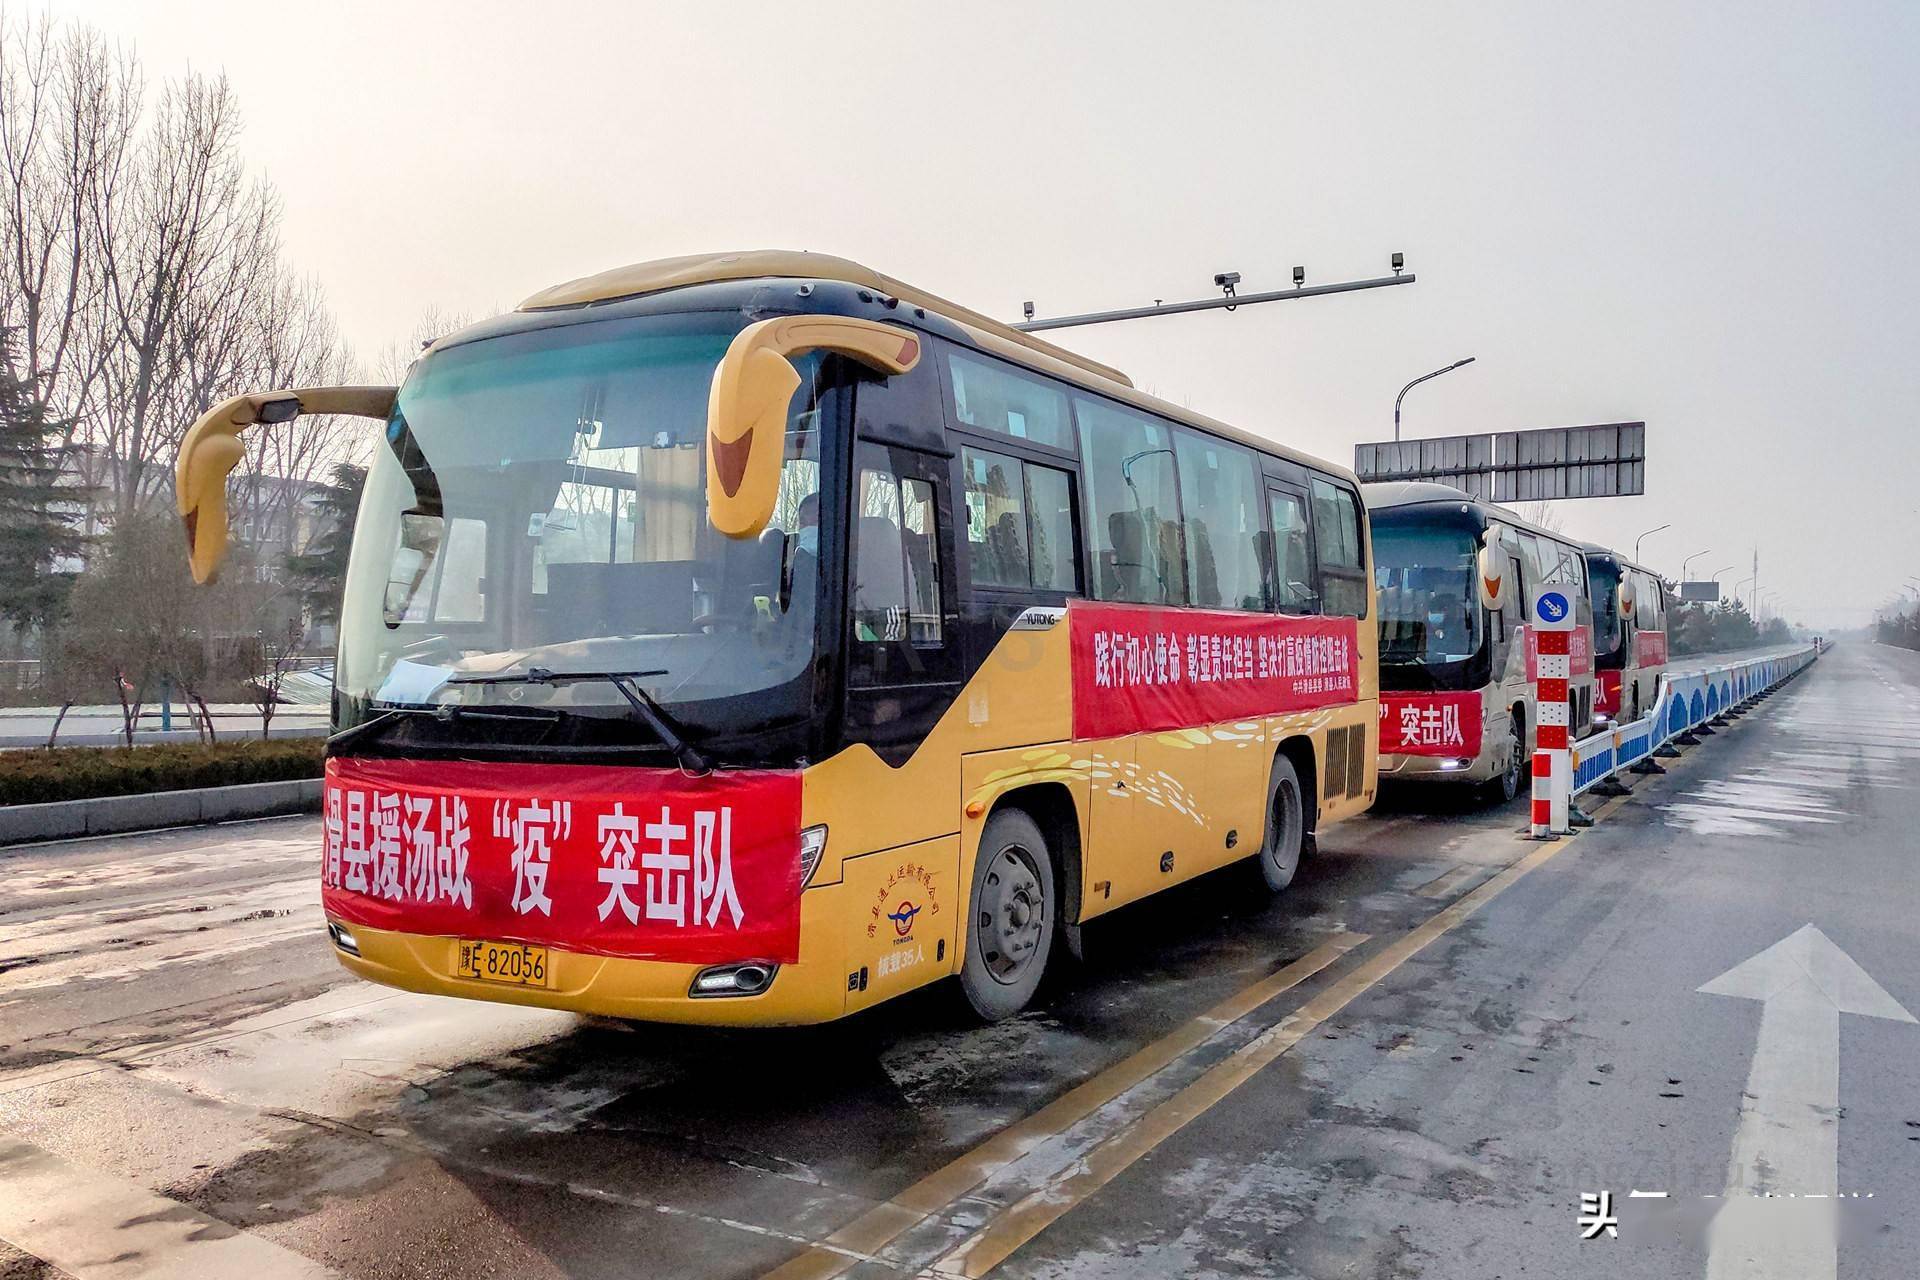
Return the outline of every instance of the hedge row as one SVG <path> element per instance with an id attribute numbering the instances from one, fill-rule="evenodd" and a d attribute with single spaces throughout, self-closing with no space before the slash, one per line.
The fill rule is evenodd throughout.
<path id="1" fill-rule="evenodd" d="M 134 747 L 73 747 L 0 751 L 0 806 L 316 777 L 322 773 L 322 739 L 311 737 L 196 744 L 184 743 L 139 745 Z"/>

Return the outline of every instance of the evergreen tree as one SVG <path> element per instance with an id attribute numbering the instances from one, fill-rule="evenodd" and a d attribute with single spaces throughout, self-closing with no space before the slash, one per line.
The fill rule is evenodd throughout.
<path id="1" fill-rule="evenodd" d="M 288 557 L 289 569 L 306 605 L 316 621 L 337 624 L 353 532 L 367 473 L 366 467 L 341 462 L 333 467 L 331 480 L 315 504 L 325 527 L 305 553 Z"/>
<path id="2" fill-rule="evenodd" d="M 57 442 L 63 424 L 52 417 L 39 388 L 15 372 L 13 330 L 0 330 L 0 617 L 20 627 L 44 625 L 61 616 L 74 575 L 56 570 L 61 560 L 77 556 L 86 542 L 76 527 L 79 518 L 73 508 L 81 493 L 60 483 L 61 457 Z"/>

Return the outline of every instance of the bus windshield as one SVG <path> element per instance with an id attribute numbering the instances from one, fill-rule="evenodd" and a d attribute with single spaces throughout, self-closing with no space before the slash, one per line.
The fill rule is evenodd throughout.
<path id="1" fill-rule="evenodd" d="M 1622 572 L 1617 565 L 1603 558 L 1589 556 L 1588 563 L 1596 656 L 1603 658 L 1614 654 L 1622 647 L 1623 629 L 1618 590 Z"/>
<path id="2" fill-rule="evenodd" d="M 1474 579 L 1477 540 L 1470 527 L 1455 524 L 1407 523 L 1375 519 L 1374 553 L 1382 666 L 1462 664 L 1480 653 L 1484 630 Z"/>
<path id="3" fill-rule="evenodd" d="M 396 707 L 509 705 L 520 711 L 628 719 L 633 705 L 616 682 L 542 677 L 620 672 L 694 737 L 738 731 L 809 714 L 815 601 L 819 588 L 819 359 L 801 359 L 774 520 L 758 538 L 736 541 L 719 534 L 705 519 L 705 412 L 714 369 L 743 320 L 737 312 L 573 322 L 434 350 L 409 373 L 368 476 L 345 587 L 337 681 L 346 721 Z"/>

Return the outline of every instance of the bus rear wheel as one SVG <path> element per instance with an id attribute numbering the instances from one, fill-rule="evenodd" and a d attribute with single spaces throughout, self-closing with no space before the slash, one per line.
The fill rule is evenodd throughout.
<path id="1" fill-rule="evenodd" d="M 983 829 L 973 871 L 970 920 L 960 982 L 969 1006 L 982 1019 L 993 1022 L 1018 1012 L 1029 1003 L 1043 976 L 1056 932 L 1057 901 L 1054 874 L 1044 836 L 1029 814 L 1017 809 L 996 810 Z"/>
<path id="2" fill-rule="evenodd" d="M 1265 835 L 1257 860 L 1262 879 L 1268 889 L 1276 893 L 1283 891 L 1291 884 L 1298 870 L 1305 842 L 1304 806 L 1298 773 L 1292 761 L 1284 754 L 1275 756 L 1270 772 Z"/>

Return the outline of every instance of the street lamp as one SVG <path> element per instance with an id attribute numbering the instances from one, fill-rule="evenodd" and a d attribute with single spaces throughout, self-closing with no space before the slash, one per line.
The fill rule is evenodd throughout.
<path id="1" fill-rule="evenodd" d="M 1640 545 L 1645 537 L 1672 527 L 1670 522 L 1642 532 L 1636 539 L 1634 558 L 1636 563 L 1640 563 Z"/>
<path id="2" fill-rule="evenodd" d="M 1414 379 L 1403 387 L 1396 398 L 1394 409 L 1394 439 L 1397 443 L 1401 437 L 1401 403 L 1408 391 L 1418 384 L 1452 371 L 1474 362 L 1477 357 L 1467 357 L 1447 366 L 1428 373 Z"/>
<path id="3" fill-rule="evenodd" d="M 1708 554 L 1708 550 L 1704 550 L 1693 553 L 1683 560 L 1683 567 L 1681 577 L 1682 582 L 1687 580 L 1687 568 L 1690 564 L 1692 559 Z"/>

